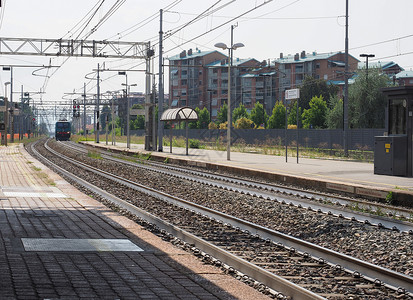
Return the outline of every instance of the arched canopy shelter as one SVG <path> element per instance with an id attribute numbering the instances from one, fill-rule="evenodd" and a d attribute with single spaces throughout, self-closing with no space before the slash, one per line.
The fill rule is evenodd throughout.
<path id="1" fill-rule="evenodd" d="M 188 122 L 192 121 L 196 121 L 199 119 L 198 115 L 196 111 L 189 107 L 182 107 L 180 108 L 168 109 L 164 111 L 162 115 L 160 120 L 163 121 L 169 121 L 170 123 L 177 122 L 185 122 L 186 128 L 186 155 L 188 155 Z M 172 154 L 172 127 L 171 125 L 170 134 L 170 151 Z"/>

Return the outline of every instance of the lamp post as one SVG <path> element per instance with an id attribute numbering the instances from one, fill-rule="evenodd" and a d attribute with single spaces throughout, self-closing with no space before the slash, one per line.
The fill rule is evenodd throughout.
<path id="1" fill-rule="evenodd" d="M 224 50 L 228 49 L 229 53 L 228 72 L 228 93 L 227 114 L 227 160 L 230 160 L 230 151 L 231 139 L 230 135 L 231 129 L 231 72 L 232 60 L 233 50 L 235 50 L 241 47 L 244 47 L 244 44 L 240 43 L 233 44 L 233 30 L 235 26 L 231 24 L 231 46 L 229 47 L 224 43 L 218 43 L 213 46 L 220 48 Z"/>
<path id="2" fill-rule="evenodd" d="M 368 59 L 376 56 L 373 54 L 360 54 L 360 57 L 365 57 L 366 59 L 366 81 L 368 81 Z"/>
<path id="3" fill-rule="evenodd" d="M 4 130 L 4 145 L 7 146 L 7 140 L 8 122 L 8 108 L 7 91 L 7 86 L 12 83 L 10 82 L 6 82 L 4 83 L 5 87 L 5 92 L 4 103 L 5 107 L 4 118 L 5 129 Z"/>
<path id="4" fill-rule="evenodd" d="M 118 75 L 125 75 L 126 81 L 126 83 L 122 84 L 122 85 L 126 87 L 126 91 L 127 107 L 126 111 L 127 115 L 127 148 L 130 149 L 130 105 L 129 90 L 128 90 L 130 86 L 137 86 L 137 84 L 132 84 L 128 85 L 127 73 L 124 71 L 120 71 L 119 70 Z"/>
<path id="5" fill-rule="evenodd" d="M 3 67 L 3 71 L 10 71 L 11 76 L 10 83 L 10 105 L 11 109 L 13 112 L 14 107 L 13 106 L 13 67 L 5 67 L 7 66 Z M 13 144 L 14 140 L 14 120 L 13 113 L 12 111 L 11 113 L 11 141 Z M 7 94 L 4 96 L 7 97 Z"/>

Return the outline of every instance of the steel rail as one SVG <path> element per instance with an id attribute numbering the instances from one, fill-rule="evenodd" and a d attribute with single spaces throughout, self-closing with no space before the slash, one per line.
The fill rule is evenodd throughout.
<path id="1" fill-rule="evenodd" d="M 322 195 L 320 194 L 307 192 L 294 189 L 277 187 L 276 191 L 273 186 L 248 180 L 236 178 L 229 176 L 219 175 L 203 172 L 170 166 L 164 166 L 156 163 L 148 162 L 148 166 L 128 161 L 113 157 L 109 154 L 101 154 L 104 158 L 132 166 L 146 169 L 152 171 L 170 175 L 183 179 L 194 181 L 207 185 L 217 181 L 228 182 L 228 184 L 214 183 L 213 186 L 220 188 L 228 189 L 231 191 L 252 195 L 281 203 L 287 203 L 298 208 L 306 208 L 313 211 L 320 211 L 327 214 L 345 218 L 353 221 L 355 217 L 358 222 L 373 225 L 379 227 L 386 228 L 412 234 L 413 232 L 413 224 L 406 222 L 358 212 L 343 210 L 344 206 L 337 208 L 333 206 L 320 204 L 310 199 L 315 199 L 314 195 Z M 319 198 L 319 200 L 326 200 L 331 202 L 343 200 L 343 198 L 335 198 L 330 195 L 325 198 Z M 83 152 L 79 148 L 68 143 L 60 143 L 78 152 Z M 271 192 L 277 192 L 283 194 L 274 196 Z M 169 173 L 160 169 L 161 168 L 169 170 Z M 189 173 L 185 176 L 181 173 Z M 262 190 L 264 191 L 257 191 L 252 189 Z M 296 191 L 295 195 L 291 190 Z M 235 185 L 240 185 L 245 187 L 240 187 Z"/>
<path id="2" fill-rule="evenodd" d="M 117 206 L 126 210 L 149 223 L 156 225 L 158 228 L 166 231 L 186 242 L 194 245 L 202 251 L 208 253 L 217 259 L 226 264 L 233 267 L 242 273 L 247 274 L 252 278 L 264 284 L 275 291 L 293 298 L 302 300 L 311 299 L 318 300 L 327 299 L 301 287 L 273 273 L 267 271 L 251 263 L 240 258 L 235 255 L 216 246 L 188 232 L 153 215 L 128 202 L 117 197 L 76 176 L 52 162 L 38 152 L 32 143 L 32 151 L 42 159 L 69 178 L 74 181 L 111 202 Z M 60 158 L 64 159 L 79 166 L 84 165 L 69 159 L 49 148 L 54 155 L 58 154 Z M 91 166 L 86 165 L 81 167 L 90 170 Z M 165 199 L 161 194 L 156 198 Z M 149 195 L 152 196 L 151 192 Z"/>
<path id="3" fill-rule="evenodd" d="M 151 196 L 174 204 L 199 213 L 209 215 L 224 222 L 248 231 L 254 234 L 258 235 L 264 239 L 269 239 L 281 243 L 286 246 L 311 255 L 315 258 L 328 263 L 333 266 L 339 265 L 351 273 L 358 273 L 368 280 L 373 282 L 378 279 L 392 289 L 396 290 L 401 287 L 413 295 L 413 277 L 408 276 L 341 253 L 314 244 L 250 222 L 226 214 L 159 191 L 154 189 L 116 175 L 93 167 L 83 163 L 74 161 L 57 152 L 46 145 L 49 151 L 70 162 L 109 179 L 114 180 L 129 187 Z"/>

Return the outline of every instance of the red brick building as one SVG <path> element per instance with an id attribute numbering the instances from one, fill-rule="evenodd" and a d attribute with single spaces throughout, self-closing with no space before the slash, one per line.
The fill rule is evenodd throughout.
<path id="1" fill-rule="evenodd" d="M 319 54 L 315 52 L 309 53 L 303 52 L 285 56 L 281 53 L 279 59 L 274 60 L 275 69 L 279 72 L 278 77 L 278 90 L 276 95 L 277 99 L 282 100 L 284 99 L 285 90 L 290 89 L 298 88 L 301 84 L 307 75 L 316 79 L 322 79 L 327 81 L 332 84 L 339 84 L 345 80 L 344 76 L 345 66 L 345 53 L 339 52 Z M 355 72 L 358 67 L 359 60 L 349 54 L 348 60 L 349 68 L 349 72 Z"/>
<path id="2" fill-rule="evenodd" d="M 172 108 L 177 107 L 188 106 L 193 108 L 198 107 L 202 108 L 208 104 L 206 101 L 208 99 L 207 95 L 208 77 L 208 69 L 207 65 L 213 62 L 219 61 L 228 57 L 217 51 L 201 51 L 197 49 L 194 51 L 190 50 L 181 52 L 180 54 L 169 58 L 170 63 L 169 74 L 169 106 Z"/>
<path id="3" fill-rule="evenodd" d="M 228 102 L 228 59 L 223 59 L 208 65 L 208 90 L 210 98 L 210 107 L 207 107 L 211 114 L 212 119 L 215 119 L 220 108 L 223 104 Z M 237 107 L 242 102 L 243 88 L 241 77 L 252 69 L 256 68 L 259 63 L 256 59 L 237 59 L 233 59 L 231 70 L 231 110 Z"/>

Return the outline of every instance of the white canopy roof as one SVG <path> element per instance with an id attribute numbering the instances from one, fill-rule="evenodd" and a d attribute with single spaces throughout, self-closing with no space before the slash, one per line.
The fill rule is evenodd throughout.
<path id="1" fill-rule="evenodd" d="M 161 121 L 191 121 L 198 120 L 198 115 L 196 111 L 189 107 L 182 107 L 180 108 L 168 109 L 164 111 L 161 117 Z"/>

